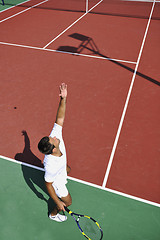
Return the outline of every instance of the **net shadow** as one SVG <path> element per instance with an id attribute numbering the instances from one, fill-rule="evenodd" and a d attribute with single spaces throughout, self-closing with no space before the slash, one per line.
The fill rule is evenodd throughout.
<path id="1" fill-rule="evenodd" d="M 81 34 L 77 33 L 74 33 L 68 36 L 70 37 L 80 41 L 80 43 L 78 47 L 70 46 L 61 46 L 57 48 L 57 51 L 66 52 L 71 52 L 72 48 L 74 51 L 71 53 L 80 53 L 85 49 L 89 50 L 90 53 L 101 57 L 105 58 L 115 64 L 133 73 L 135 73 L 135 71 L 133 68 L 129 67 L 126 65 L 122 63 L 112 59 L 112 58 L 101 53 L 95 43 L 93 39 L 87 36 L 85 36 Z M 158 86 L 160 86 L 160 82 L 159 81 L 148 76 L 138 71 L 137 70 L 136 75 L 137 75 L 144 79 L 153 83 L 157 85 Z"/>

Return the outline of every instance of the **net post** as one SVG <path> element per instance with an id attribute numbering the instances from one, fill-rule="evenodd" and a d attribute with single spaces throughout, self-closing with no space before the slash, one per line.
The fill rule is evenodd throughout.
<path id="1" fill-rule="evenodd" d="M 86 0 L 86 13 L 88 13 L 88 0 Z"/>
<path id="2" fill-rule="evenodd" d="M 2 0 L 2 5 L 4 5 L 4 0 Z"/>

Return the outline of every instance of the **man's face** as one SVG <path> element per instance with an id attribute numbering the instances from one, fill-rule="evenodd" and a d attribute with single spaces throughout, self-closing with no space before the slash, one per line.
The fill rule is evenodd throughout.
<path id="1" fill-rule="evenodd" d="M 60 140 L 55 137 L 51 138 L 53 137 L 49 137 L 49 142 L 57 148 L 59 147 L 60 141 Z"/>

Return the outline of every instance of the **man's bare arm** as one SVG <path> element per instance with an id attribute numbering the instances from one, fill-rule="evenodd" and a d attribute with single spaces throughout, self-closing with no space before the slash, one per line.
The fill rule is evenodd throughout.
<path id="1" fill-rule="evenodd" d="M 60 95 L 60 101 L 59 106 L 57 112 L 56 119 L 56 123 L 61 126 L 63 126 L 65 117 L 66 106 L 67 90 L 67 85 L 64 83 L 62 83 L 60 87 L 60 92 L 59 97 Z"/>
<path id="2" fill-rule="evenodd" d="M 65 211 L 64 205 L 65 206 L 66 206 L 65 203 L 58 198 L 52 185 L 53 184 L 49 182 L 45 182 L 47 190 L 49 194 L 54 201 L 57 206 L 57 209 L 60 211 Z"/>

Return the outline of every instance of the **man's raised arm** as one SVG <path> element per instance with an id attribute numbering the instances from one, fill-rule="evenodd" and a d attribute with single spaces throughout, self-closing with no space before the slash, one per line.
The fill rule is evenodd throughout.
<path id="1" fill-rule="evenodd" d="M 59 97 L 60 95 L 60 101 L 59 106 L 57 112 L 56 119 L 56 123 L 61 126 L 63 126 L 64 121 L 65 117 L 66 106 L 67 90 L 67 85 L 64 83 L 63 82 L 60 86 L 60 92 Z"/>

